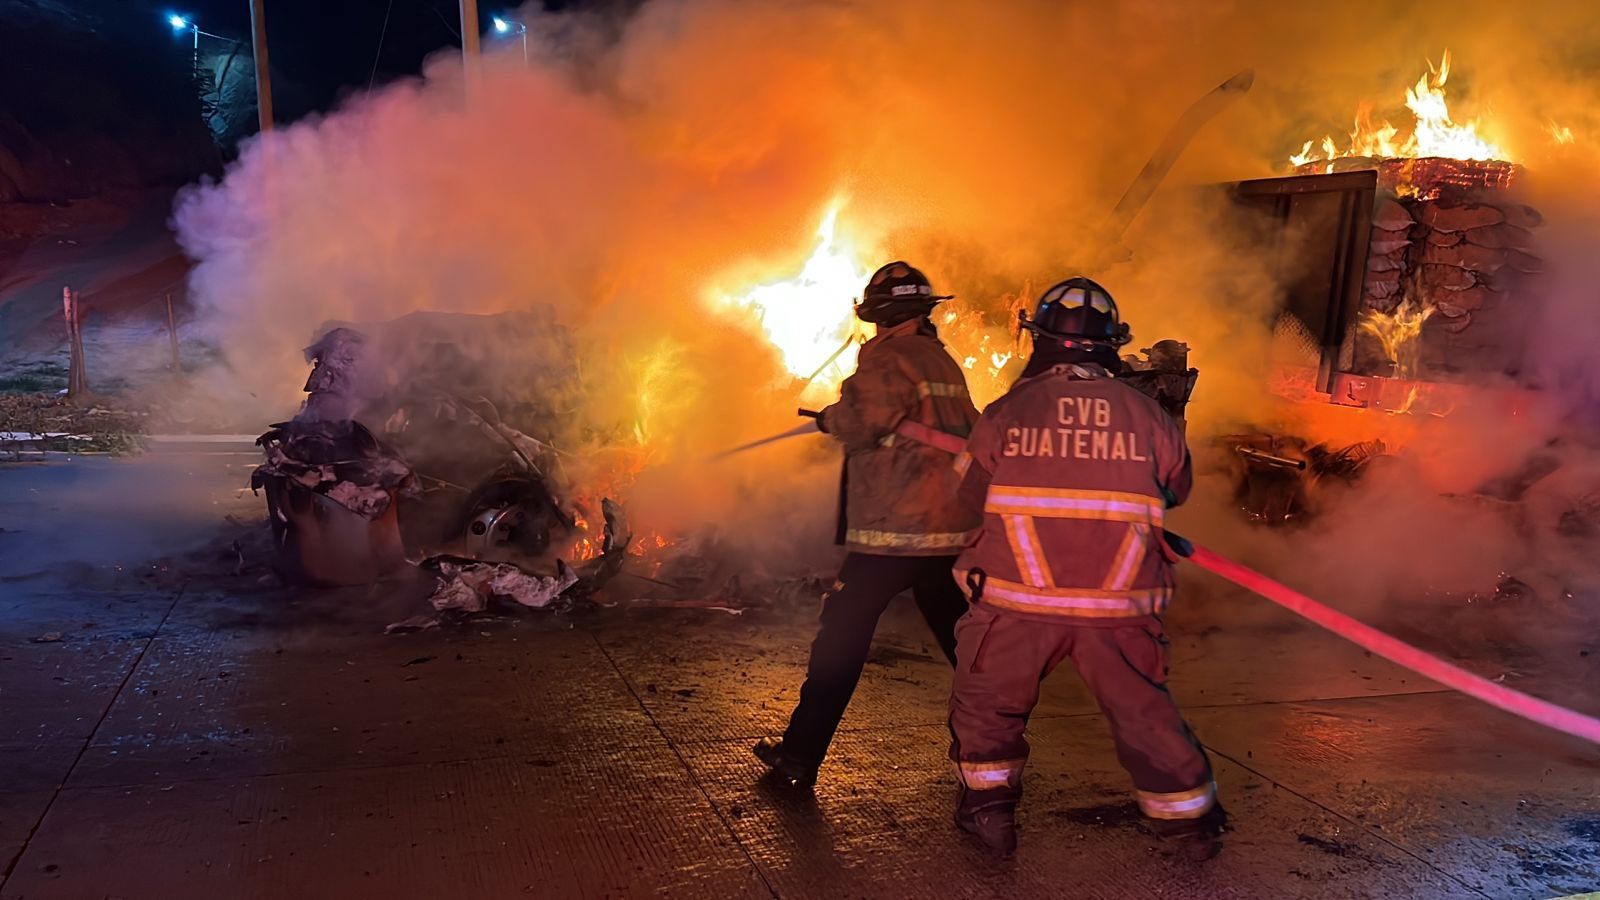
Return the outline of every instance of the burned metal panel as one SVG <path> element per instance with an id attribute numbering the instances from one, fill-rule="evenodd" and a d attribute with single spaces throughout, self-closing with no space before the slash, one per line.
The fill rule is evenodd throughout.
<path id="1" fill-rule="evenodd" d="M 1373 208 L 1376 196 L 1377 172 L 1363 171 L 1323 175 L 1308 175 L 1244 181 L 1233 184 L 1233 197 L 1242 205 L 1258 210 L 1278 222 L 1267 248 L 1271 268 L 1284 292 L 1280 317 L 1291 316 L 1319 348 L 1316 385 L 1318 391 L 1330 392 L 1335 373 L 1347 366 L 1353 325 L 1360 311 L 1363 279 L 1368 259 Z"/>

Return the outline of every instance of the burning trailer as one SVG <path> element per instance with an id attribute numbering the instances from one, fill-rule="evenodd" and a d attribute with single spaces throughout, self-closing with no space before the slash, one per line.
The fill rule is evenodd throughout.
<path id="1" fill-rule="evenodd" d="M 1408 139 L 1388 124 L 1359 118 L 1348 149 L 1326 138 L 1318 154 L 1310 141 L 1291 161 L 1294 175 L 1239 182 L 1226 187 L 1257 239 L 1248 251 L 1264 262 L 1282 292 L 1274 328 L 1273 393 L 1302 408 L 1328 404 L 1373 416 L 1445 417 L 1465 402 L 1516 412 L 1531 406 L 1531 396 L 1518 382 L 1529 308 L 1539 302 L 1536 232 L 1544 218 L 1518 197 L 1522 169 L 1477 135 L 1475 123 L 1455 124 L 1443 99 L 1450 62 L 1449 54 L 1408 92 L 1406 103 L 1418 120 Z M 1223 437 L 1237 486 L 1236 501 L 1251 518 L 1276 525 L 1301 519 L 1318 511 L 1322 486 L 1353 483 L 1370 466 L 1403 448 L 1381 438 L 1363 437 L 1345 443 L 1263 431 Z"/>

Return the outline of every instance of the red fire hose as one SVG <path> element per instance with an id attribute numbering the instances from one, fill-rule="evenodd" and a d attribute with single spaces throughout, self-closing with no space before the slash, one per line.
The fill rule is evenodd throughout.
<path id="1" fill-rule="evenodd" d="M 1530 721 L 1600 744 L 1600 720 L 1502 686 L 1448 663 L 1316 601 L 1255 571 L 1170 533 L 1167 540 L 1176 552 L 1203 568 L 1257 594 L 1382 657 L 1446 686 Z"/>

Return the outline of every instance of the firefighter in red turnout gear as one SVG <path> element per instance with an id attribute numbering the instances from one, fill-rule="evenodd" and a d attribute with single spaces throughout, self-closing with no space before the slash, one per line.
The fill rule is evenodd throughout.
<path id="1" fill-rule="evenodd" d="M 1016 846 L 1015 812 L 1029 747 L 1023 733 L 1044 679 L 1062 660 L 1070 660 L 1102 709 L 1113 734 L 1119 761 L 1130 774 L 1141 811 L 1158 835 L 1178 839 L 1187 856 L 1213 856 L 1223 820 L 1207 758 L 1167 691 L 1167 647 L 1160 618 L 1174 592 L 1173 562 L 1162 536 L 1164 512 L 1186 500 L 1192 484 L 1191 460 L 1180 427 L 1154 400 L 1115 379 L 1119 348 L 1130 337 L 1107 290 L 1087 278 L 1073 278 L 1046 291 L 1032 320 L 1021 317 L 1035 344 L 1020 381 L 984 411 L 958 464 L 963 502 L 982 513 L 981 535 L 956 563 L 956 576 L 970 587 L 972 606 L 957 626 L 958 655 L 950 709 L 951 752 L 963 783 L 956 824 L 1004 856 Z"/>
<path id="2" fill-rule="evenodd" d="M 841 501 L 839 541 L 849 550 L 833 588 L 824 595 L 820 619 L 800 697 L 782 740 L 763 739 L 753 751 L 783 779 L 800 784 L 812 783 L 860 677 L 879 618 L 893 597 L 909 589 L 946 657 L 954 663 L 956 622 L 968 607 L 950 573 L 956 556 L 975 536 L 979 517 L 956 501 L 959 477 L 952 467 L 954 453 L 905 436 L 901 430 L 922 428 L 965 439 L 977 417 L 960 367 L 946 351 L 928 317 L 939 300 L 924 274 L 898 260 L 879 269 L 871 278 L 856 314 L 878 326 L 878 334 L 861 348 L 857 371 L 842 384 L 841 399 L 823 411 L 819 426 L 844 446 L 846 459 Z"/>

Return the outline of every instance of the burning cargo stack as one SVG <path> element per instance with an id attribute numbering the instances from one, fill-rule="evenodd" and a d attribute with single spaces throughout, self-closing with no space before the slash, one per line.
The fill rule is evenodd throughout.
<path id="1" fill-rule="evenodd" d="M 1516 186 L 1524 172 L 1502 150 L 1479 135 L 1476 122 L 1454 123 L 1444 99 L 1451 61 L 1448 51 L 1406 94 L 1406 105 L 1417 119 L 1409 137 L 1400 142 L 1396 127 L 1359 116 L 1348 148 L 1341 150 L 1330 137 L 1322 140 L 1320 159 L 1311 151 L 1311 141 L 1291 161 L 1299 174 L 1330 174 L 1368 170 L 1377 172 L 1377 194 L 1361 296 L 1360 325 L 1352 351 L 1350 369 L 1354 374 L 1419 381 L 1451 380 L 1460 376 L 1513 375 L 1521 349 L 1518 339 L 1533 290 L 1530 279 L 1544 268 L 1534 249 L 1534 230 L 1544 223 L 1539 212 L 1518 200 Z M 1379 406 L 1394 406 L 1373 397 Z"/>
<path id="2" fill-rule="evenodd" d="M 1543 216 L 1519 198 L 1523 168 L 1479 134 L 1476 122 L 1456 123 L 1445 102 L 1449 52 L 1406 93 L 1406 105 L 1415 118 L 1408 135 L 1361 112 L 1346 148 L 1325 137 L 1317 154 L 1310 141 L 1290 160 L 1294 177 L 1242 183 L 1241 197 L 1276 198 L 1280 217 L 1294 204 L 1321 195 L 1323 213 L 1280 219 L 1281 234 L 1296 236 L 1277 245 L 1278 264 L 1302 268 L 1287 284 L 1289 332 L 1309 336 L 1297 348 L 1321 348 L 1317 368 L 1304 369 L 1300 360 L 1278 374 L 1284 398 L 1366 409 L 1371 415 L 1446 415 L 1471 394 L 1519 410 L 1527 400 L 1515 387 L 1543 264 L 1534 247 Z M 1239 503 L 1253 519 L 1280 524 L 1317 512 L 1319 484 L 1353 482 L 1384 456 L 1402 450 L 1411 429 L 1345 419 L 1342 428 L 1326 429 L 1333 420 L 1313 414 L 1324 434 L 1315 440 L 1296 434 L 1236 434 L 1223 439 L 1233 453 Z"/>
<path id="3" fill-rule="evenodd" d="M 1503 371 L 1514 355 L 1506 336 L 1515 334 L 1518 302 L 1528 302 L 1529 277 L 1542 271 L 1542 262 L 1530 249 L 1542 217 L 1532 207 L 1516 202 L 1507 190 L 1516 166 L 1440 159 L 1404 160 L 1405 166 L 1378 166 L 1381 195 L 1374 213 L 1371 244 L 1362 296 L 1363 313 L 1375 324 L 1362 330 L 1374 339 L 1356 344 L 1356 370 L 1378 375 L 1398 377 Z M 1382 321 L 1386 318 L 1403 330 L 1407 319 L 1415 321 L 1420 371 L 1407 372 L 1393 340 L 1385 348 Z"/>

